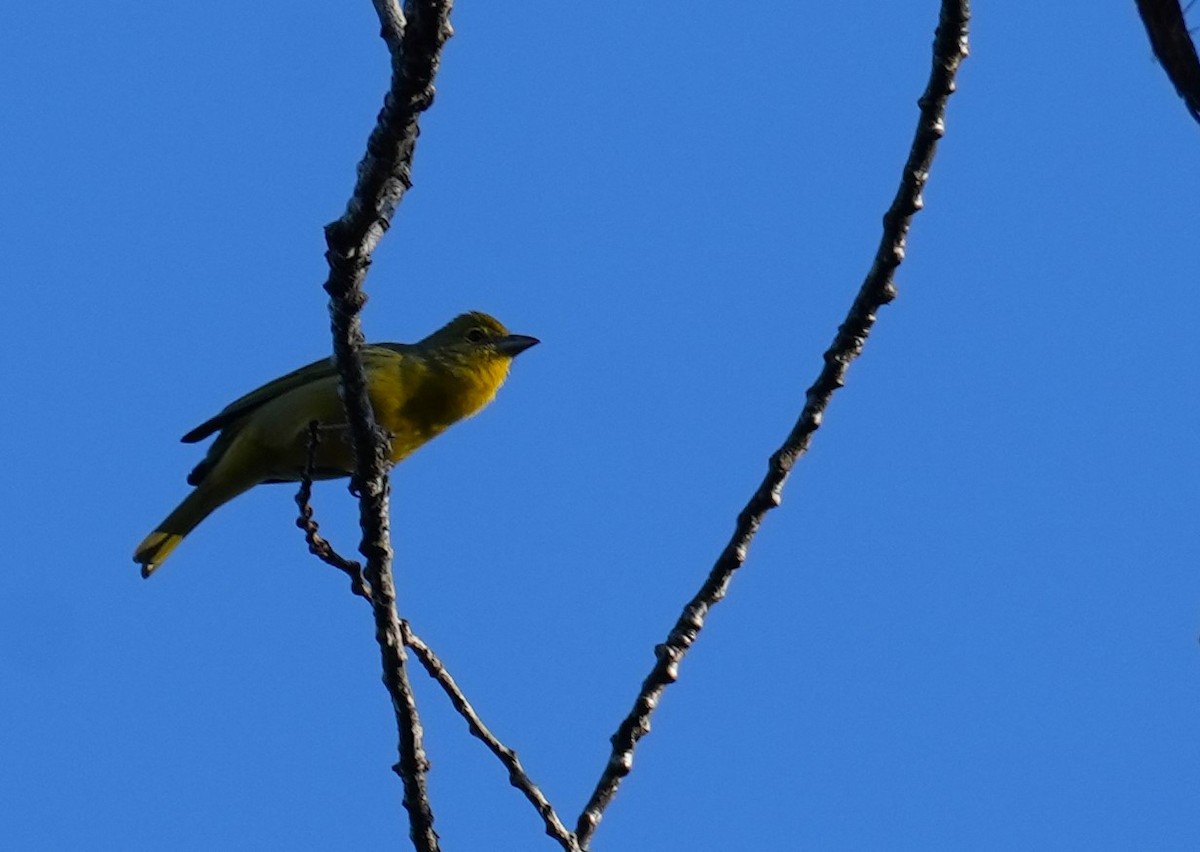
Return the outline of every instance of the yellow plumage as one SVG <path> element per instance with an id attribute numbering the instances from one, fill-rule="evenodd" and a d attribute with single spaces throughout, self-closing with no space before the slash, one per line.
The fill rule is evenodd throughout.
<path id="1" fill-rule="evenodd" d="M 338 377 L 331 359 L 324 359 L 291 372 L 234 401 L 215 416 L 184 436 L 183 442 L 193 443 L 219 432 L 203 461 L 190 474 L 187 481 L 196 488 L 135 548 L 134 561 L 142 564 L 142 576 L 149 576 L 190 532 L 218 507 L 258 484 L 299 480 L 308 459 L 308 427 L 313 420 L 320 424 L 321 436 L 315 459 L 313 478 L 326 479 L 350 475 L 355 463 L 338 388 Z M 491 316 L 475 312 L 464 314 L 416 344 L 383 343 L 366 347 L 363 352 L 370 396 L 378 424 L 390 433 L 391 460 L 394 464 L 459 420 L 473 415 L 490 402 L 506 378 L 513 357 L 538 342 L 535 338 L 511 334 Z"/>

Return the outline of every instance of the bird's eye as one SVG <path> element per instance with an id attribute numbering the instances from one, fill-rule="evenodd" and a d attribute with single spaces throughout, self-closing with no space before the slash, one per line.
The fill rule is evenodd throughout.
<path id="1" fill-rule="evenodd" d="M 467 342 L 475 343 L 482 343 L 486 338 L 486 334 L 483 329 L 477 327 L 469 330 L 466 335 Z"/>

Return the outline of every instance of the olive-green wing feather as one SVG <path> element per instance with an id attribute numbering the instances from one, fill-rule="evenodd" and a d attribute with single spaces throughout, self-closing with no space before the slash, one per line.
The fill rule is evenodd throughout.
<path id="1" fill-rule="evenodd" d="M 218 413 L 184 435 L 181 440 L 186 443 L 198 442 L 223 429 L 268 402 L 300 386 L 335 374 L 336 370 L 332 358 L 328 357 L 311 363 L 274 380 L 235 400 Z M 402 354 L 412 350 L 412 344 L 382 343 L 364 347 L 364 357 L 369 361 L 373 354 L 372 350 L 386 350 Z"/>
<path id="2" fill-rule="evenodd" d="M 194 443 L 202 440 L 273 399 L 307 383 L 333 374 L 335 370 L 331 358 L 326 358 L 307 365 L 269 382 L 232 402 L 218 413 L 184 435 L 181 440 L 186 443 Z"/>

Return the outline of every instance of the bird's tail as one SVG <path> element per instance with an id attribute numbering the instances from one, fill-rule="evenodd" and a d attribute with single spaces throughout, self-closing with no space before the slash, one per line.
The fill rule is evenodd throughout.
<path id="1" fill-rule="evenodd" d="M 218 507 L 241 491 L 230 494 L 205 483 L 194 489 L 136 548 L 133 557 L 134 561 L 140 563 L 142 576 L 148 578 L 191 531 Z"/>

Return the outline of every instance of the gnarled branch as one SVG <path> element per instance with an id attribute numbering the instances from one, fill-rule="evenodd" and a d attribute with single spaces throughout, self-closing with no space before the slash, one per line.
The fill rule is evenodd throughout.
<path id="1" fill-rule="evenodd" d="M 883 220 L 883 234 L 872 265 L 833 342 L 824 355 L 824 366 L 808 391 L 801 415 L 782 446 L 770 457 L 767 474 L 737 518 L 734 533 L 698 592 L 688 603 L 664 642 L 655 648 L 657 660 L 642 685 L 631 710 L 612 737 L 612 752 L 591 797 L 578 818 L 575 835 L 584 849 L 623 779 L 631 770 L 636 744 L 650 729 L 650 718 L 667 686 L 677 679 L 679 664 L 702 630 L 709 610 L 724 597 L 735 571 L 743 565 L 751 542 L 767 512 L 780 504 L 782 489 L 795 462 L 807 450 L 834 392 L 843 385 L 848 366 L 861 353 L 879 308 L 895 298 L 894 272 L 903 260 L 906 236 L 914 214 L 922 207 L 921 195 L 939 139 L 943 136 L 945 108 L 960 64 L 967 54 L 967 25 L 970 10 L 967 0 L 944 0 L 934 43 L 932 70 L 928 84 L 919 102 L 920 118 L 897 193 Z"/>
<path id="2" fill-rule="evenodd" d="M 1152 50 L 1193 118 L 1200 123 L 1200 60 L 1186 24 L 1184 11 L 1177 0 L 1137 0 L 1137 7 L 1150 39 Z"/>
<path id="3" fill-rule="evenodd" d="M 385 684 L 392 699 L 399 737 L 397 771 L 404 783 L 404 805 L 409 814 L 410 834 L 417 849 L 431 852 L 439 848 L 426 786 L 428 763 L 422 744 L 422 729 L 407 674 L 397 610 L 388 519 L 387 439 L 377 427 L 368 393 L 361 351 L 364 341 L 359 315 L 366 300 L 363 284 L 373 250 L 388 227 L 395 209 L 411 182 L 411 165 L 418 133 L 418 116 L 433 103 L 433 82 L 444 43 L 450 36 L 450 0 L 410 0 L 402 11 L 396 0 L 373 0 L 391 59 L 391 84 L 359 168 L 355 188 L 343 216 L 325 227 L 329 273 L 324 287 L 329 296 L 334 355 L 356 459 L 352 488 L 360 495 L 361 552 L 366 559 L 365 576 L 372 590 L 372 604 Z"/>

